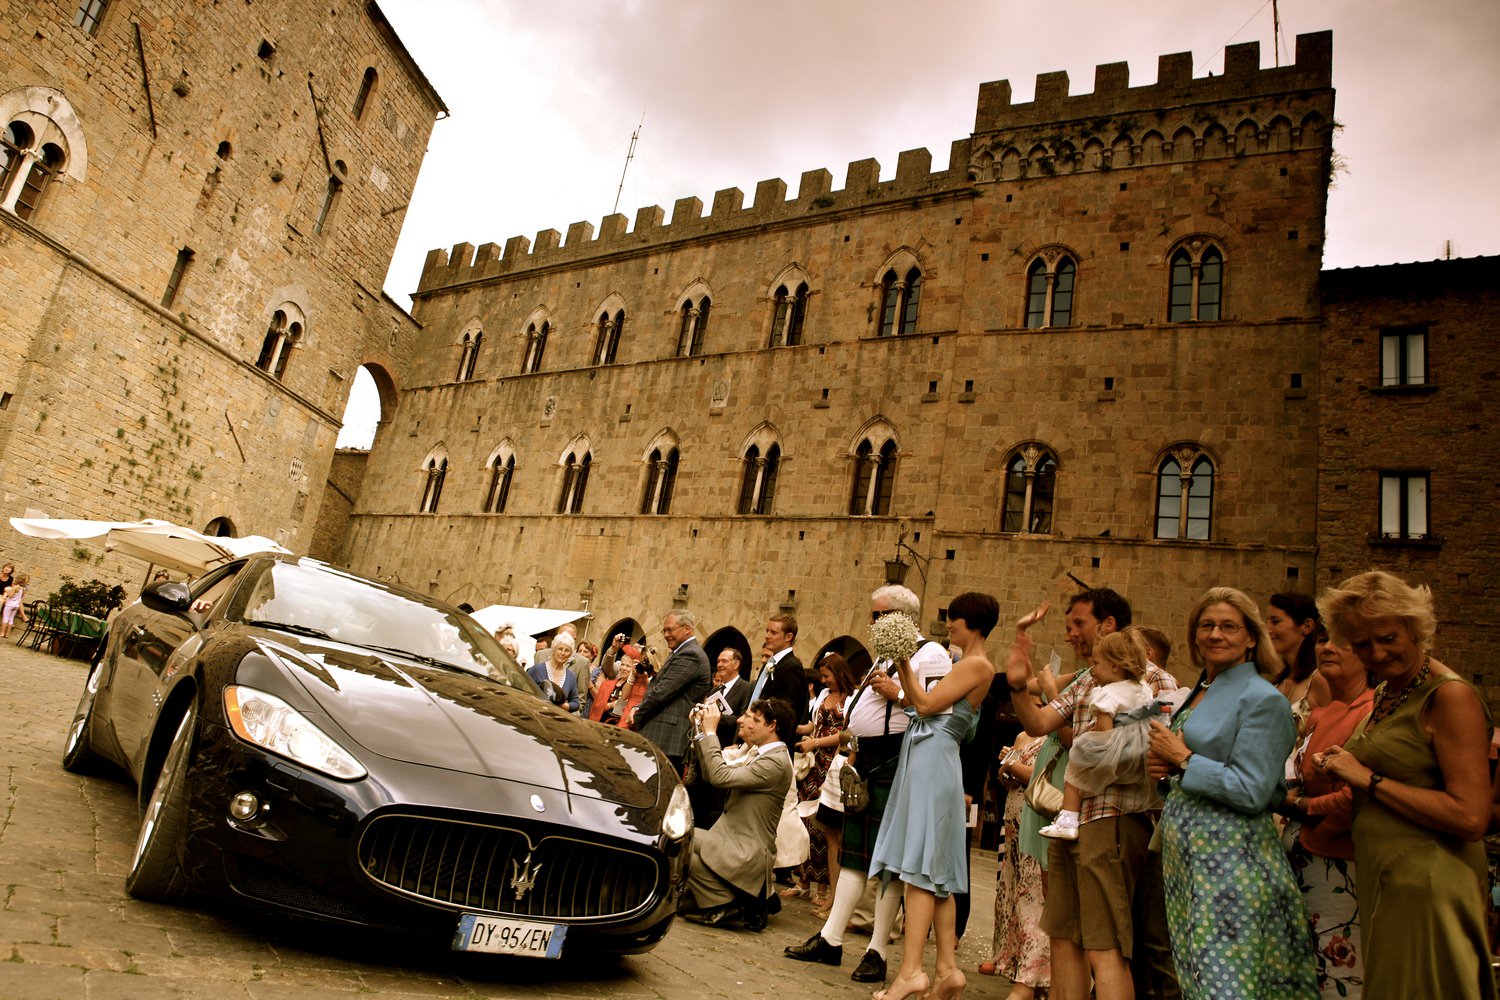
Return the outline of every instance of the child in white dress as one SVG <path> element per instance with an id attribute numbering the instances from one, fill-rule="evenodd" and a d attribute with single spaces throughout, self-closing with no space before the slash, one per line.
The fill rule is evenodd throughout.
<path id="1" fill-rule="evenodd" d="M 19 616 L 23 623 L 29 620 L 23 605 L 26 587 L 29 583 L 29 576 L 23 574 L 16 577 L 12 585 L 6 588 L 3 594 L 3 605 L 0 605 L 0 639 L 9 638 L 16 618 Z"/>
<path id="2" fill-rule="evenodd" d="M 1148 664 L 1148 650 L 1139 633 L 1129 630 L 1106 635 L 1096 643 L 1090 665 L 1096 686 L 1087 699 L 1095 725 L 1075 739 L 1068 758 L 1063 806 L 1054 822 L 1038 831 L 1045 837 L 1072 840 L 1078 837 L 1079 813 L 1084 797 L 1097 795 L 1111 785 L 1145 781 L 1145 763 L 1149 737 L 1149 712 L 1142 711 L 1154 701 L 1152 688 L 1143 680 Z"/>

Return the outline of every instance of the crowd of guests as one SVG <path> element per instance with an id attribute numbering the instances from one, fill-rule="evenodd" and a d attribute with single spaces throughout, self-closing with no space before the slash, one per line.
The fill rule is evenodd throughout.
<path id="1" fill-rule="evenodd" d="M 1128 600 L 1104 587 L 1074 595 L 1063 612 L 1063 637 L 1079 658 L 1076 672 L 1036 662 L 1034 633 L 1051 611 L 1046 604 L 1016 622 L 1006 662 L 998 671 L 985 652 L 1000 612 L 992 596 L 968 592 L 948 603 L 949 647 L 920 637 L 911 656 L 876 661 L 859 674 L 836 652 L 805 668 L 794 651 L 798 624 L 787 614 L 768 621 L 761 668 L 745 678 L 739 651 L 724 649 L 711 669 L 687 611 L 669 613 L 661 630 L 668 657 L 618 636 L 601 652 L 561 632 L 530 672 L 549 698 L 594 720 L 645 733 L 688 780 L 698 828 L 684 913 L 701 924 L 761 930 L 784 898 L 806 897 L 825 922 L 810 939 L 785 947 L 786 958 L 839 966 L 855 909 L 871 906 L 872 940 L 850 978 L 889 985 L 876 1000 L 959 997 L 967 984 L 955 950 L 967 922 L 969 807 L 976 794 L 964 761 L 976 728 L 1007 707 L 1022 731 L 998 758 L 1002 831 L 991 957 L 977 971 L 1010 979 L 1014 1000 L 1157 997 L 1209 1000 L 1334 997 L 1496 997 L 1486 916 L 1489 879 L 1482 837 L 1500 818 L 1500 778 L 1490 773 L 1491 717 L 1475 687 L 1432 655 L 1436 623 L 1431 591 L 1375 570 L 1349 578 L 1318 596 L 1273 594 L 1263 607 L 1236 588 L 1209 588 L 1190 612 L 1183 635 L 1194 684 L 1182 686 L 1166 668 L 1174 646 L 1169 631 L 1134 624 Z M 896 585 L 871 594 L 871 622 L 896 611 L 920 623 L 916 594 Z M 774 871 L 785 864 L 789 830 L 805 845 L 778 895 Z M 906 922 L 900 957 L 886 954 L 901 909 Z"/>
<path id="2" fill-rule="evenodd" d="M 980 969 L 1014 980 L 1013 996 L 1089 997 L 1126 997 L 1251 998 L 1496 996 L 1485 917 L 1488 878 L 1481 839 L 1491 821 L 1490 717 L 1474 687 L 1431 656 L 1436 621 L 1430 592 L 1385 572 L 1369 572 L 1351 578 L 1319 596 L 1273 594 L 1264 613 L 1248 595 L 1228 587 L 1207 590 L 1189 616 L 1185 636 L 1197 683 L 1183 691 L 1164 670 L 1170 641 L 1131 627 L 1129 605 L 1111 590 L 1086 591 L 1069 605 L 1064 635 L 1088 667 L 1073 677 L 1053 678 L 1033 666 L 1031 628 L 1046 610 L 1020 621 L 1004 674 L 1024 733 L 1001 757 L 1006 843 L 996 904 L 994 957 Z M 1106 768 L 1107 785 L 1086 782 L 1103 742 L 1132 757 L 1141 735 L 1140 712 L 1105 694 L 1124 672 L 1109 652 L 1125 639 L 1130 666 L 1147 653 L 1146 684 L 1152 689 L 1142 779 L 1131 767 Z M 1044 800 L 1035 785 L 1078 778 L 1083 785 L 1077 824 L 1063 816 L 1049 840 L 1028 835 L 1028 818 Z M 1048 739 L 1069 729 L 1074 759 L 1044 774 Z"/>

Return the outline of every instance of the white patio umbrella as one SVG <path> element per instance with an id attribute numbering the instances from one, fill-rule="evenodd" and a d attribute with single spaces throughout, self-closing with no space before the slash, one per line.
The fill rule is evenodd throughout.
<path id="1" fill-rule="evenodd" d="M 106 550 L 143 559 L 154 565 L 163 566 L 196 576 L 213 567 L 254 553 L 267 552 L 290 554 L 288 550 L 271 539 L 260 536 L 230 537 L 210 536 L 164 520 L 151 519 L 129 522 L 12 517 L 9 522 L 21 534 L 46 539 L 84 539 L 105 536 Z"/>
<path id="2" fill-rule="evenodd" d="M 589 614 L 587 610 L 539 608 L 496 604 L 475 611 L 470 616 L 491 632 L 508 623 L 515 627 L 519 656 L 523 663 L 530 664 L 534 658 L 536 645 L 535 636 L 554 629 L 563 624 L 583 618 Z"/>

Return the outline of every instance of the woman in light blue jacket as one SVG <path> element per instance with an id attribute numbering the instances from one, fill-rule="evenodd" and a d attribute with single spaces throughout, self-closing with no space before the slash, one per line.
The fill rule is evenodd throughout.
<path id="1" fill-rule="evenodd" d="M 1318 996 L 1313 952 L 1304 906 L 1269 809 L 1284 799 L 1283 769 L 1297 737 L 1289 703 L 1262 675 L 1275 676 L 1282 668 L 1255 604 L 1242 591 L 1215 587 L 1204 594 L 1189 618 L 1188 637 L 1192 660 L 1205 671 L 1186 702 L 1173 713 L 1170 725 L 1154 721 L 1150 758 L 1153 775 L 1167 779 L 1169 789 L 1159 831 L 1173 953 L 1182 993 L 1189 1000 L 1255 1000 L 1267 997 L 1301 1000 Z"/>

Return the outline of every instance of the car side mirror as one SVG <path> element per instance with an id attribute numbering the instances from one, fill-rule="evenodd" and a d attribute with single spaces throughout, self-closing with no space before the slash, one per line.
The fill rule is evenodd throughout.
<path id="1" fill-rule="evenodd" d="M 165 581 L 149 585 L 141 591 L 141 601 L 148 608 L 157 612 L 180 615 L 188 611 L 191 603 L 191 593 L 187 584 L 179 581 Z"/>

